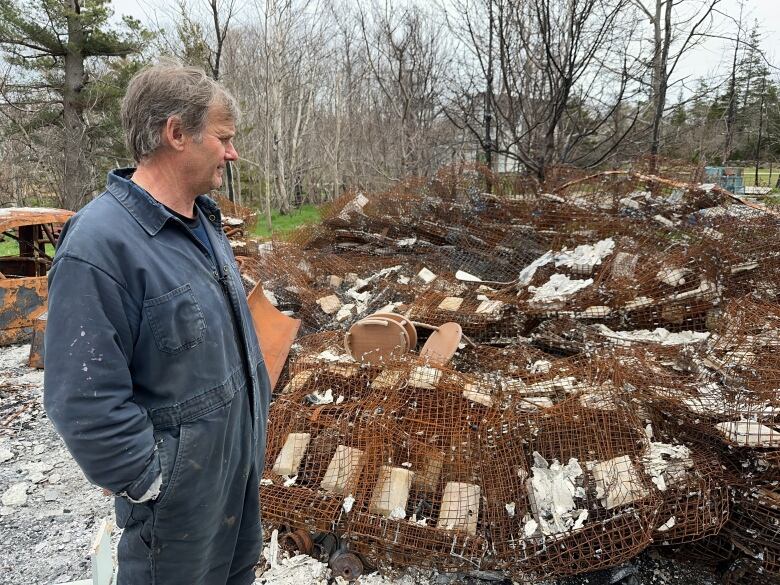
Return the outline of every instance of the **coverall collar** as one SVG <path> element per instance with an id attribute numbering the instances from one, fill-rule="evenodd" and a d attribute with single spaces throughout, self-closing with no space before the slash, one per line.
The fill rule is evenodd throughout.
<path id="1" fill-rule="evenodd" d="M 107 180 L 107 191 L 119 201 L 149 235 L 153 237 L 157 235 L 167 221 L 174 217 L 161 203 L 156 200 L 145 190 L 130 180 L 136 168 L 130 167 L 113 170 L 109 172 Z M 221 213 L 215 202 L 206 195 L 199 195 L 195 201 L 195 205 L 200 208 L 207 219 L 213 224 L 216 229 L 221 229 Z"/>

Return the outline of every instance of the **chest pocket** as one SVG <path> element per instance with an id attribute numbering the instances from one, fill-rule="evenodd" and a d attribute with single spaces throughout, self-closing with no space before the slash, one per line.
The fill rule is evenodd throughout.
<path id="1" fill-rule="evenodd" d="M 144 312 L 152 330 L 156 345 L 161 352 L 175 354 L 195 346 L 202 342 L 205 337 L 206 326 L 202 311 L 189 282 L 161 296 L 146 300 L 143 305 Z"/>

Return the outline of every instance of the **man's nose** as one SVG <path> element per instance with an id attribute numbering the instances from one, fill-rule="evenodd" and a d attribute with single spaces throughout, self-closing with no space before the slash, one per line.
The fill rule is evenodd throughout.
<path id="1" fill-rule="evenodd" d="M 225 160 L 232 161 L 238 160 L 239 157 L 236 149 L 232 142 L 230 142 L 227 147 L 225 153 Z"/>

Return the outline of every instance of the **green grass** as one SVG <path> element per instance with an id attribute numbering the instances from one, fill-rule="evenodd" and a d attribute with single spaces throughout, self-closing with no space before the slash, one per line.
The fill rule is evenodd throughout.
<path id="1" fill-rule="evenodd" d="M 4 241 L 0 241 L 0 256 L 19 256 L 19 244 L 13 239 L 6 237 Z M 46 244 L 46 253 L 53 258 L 55 250 L 51 244 Z"/>
<path id="2" fill-rule="evenodd" d="M 769 167 L 759 167 L 758 185 L 763 186 L 769 186 L 774 188 L 774 186 L 780 176 L 780 165 L 778 166 L 773 166 L 771 170 L 771 176 Z M 745 186 L 755 186 L 755 167 L 743 167 L 743 178 Z"/>
<path id="3" fill-rule="evenodd" d="M 304 205 L 300 209 L 292 211 L 289 215 L 283 215 L 278 212 L 273 212 L 272 217 L 273 233 L 268 230 L 267 221 L 265 215 L 261 213 L 258 218 L 254 231 L 254 235 L 264 238 L 269 238 L 273 235 L 283 238 L 298 227 L 302 225 L 319 222 L 321 218 L 319 208 L 313 205 Z"/>

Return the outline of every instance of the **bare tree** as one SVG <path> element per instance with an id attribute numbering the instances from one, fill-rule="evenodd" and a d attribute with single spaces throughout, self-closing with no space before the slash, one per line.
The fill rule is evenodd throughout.
<path id="1" fill-rule="evenodd" d="M 623 103 L 638 92 L 631 81 L 639 62 L 629 52 L 634 23 L 627 10 L 629 0 L 531 0 L 521 3 L 505 0 L 456 0 L 449 22 L 476 62 L 478 75 L 465 78 L 461 94 L 454 99 L 449 111 L 454 122 L 470 132 L 483 150 L 486 146 L 484 135 L 480 130 L 481 110 L 478 104 L 486 76 L 493 63 L 498 74 L 494 94 L 487 96 L 496 120 L 496 138 L 490 146 L 507 160 L 515 160 L 542 182 L 550 165 L 563 164 L 597 165 L 613 152 L 636 122 L 637 114 L 622 124 L 618 133 L 606 130 Z M 489 8 L 494 14 L 493 26 L 484 26 Z M 493 54 L 487 49 L 492 35 L 497 46 Z"/>
<path id="2" fill-rule="evenodd" d="M 448 65 L 447 49 L 443 32 L 432 17 L 417 6 L 397 7 L 386 1 L 382 4 L 375 3 L 371 12 L 360 11 L 360 29 L 370 70 L 378 90 L 374 95 L 373 107 L 379 116 L 389 116 L 393 123 L 382 124 L 383 132 L 384 173 L 395 178 L 409 173 L 424 174 L 431 170 L 433 156 L 430 140 L 434 138 L 437 122 L 441 117 L 441 97 L 444 73 Z"/>
<path id="3" fill-rule="evenodd" d="M 631 0 L 647 19 L 653 28 L 653 45 L 651 65 L 650 100 L 652 110 L 651 135 L 649 152 L 655 159 L 661 150 L 662 130 L 670 81 L 681 58 L 701 41 L 707 34 L 713 25 L 713 12 L 721 0 Z"/>

